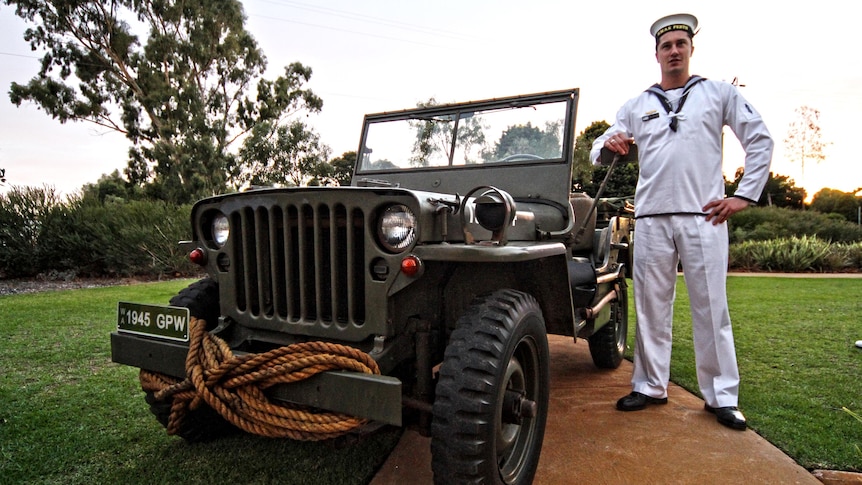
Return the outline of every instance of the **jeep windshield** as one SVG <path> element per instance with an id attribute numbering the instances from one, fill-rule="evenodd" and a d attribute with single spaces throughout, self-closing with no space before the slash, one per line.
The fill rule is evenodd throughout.
<path id="1" fill-rule="evenodd" d="M 494 164 L 529 164 L 563 161 L 566 122 L 571 111 L 571 96 L 544 98 L 534 96 L 501 100 L 498 105 L 491 101 L 425 108 L 367 117 L 360 152 L 358 172 L 367 174 L 384 172 L 465 167 Z"/>

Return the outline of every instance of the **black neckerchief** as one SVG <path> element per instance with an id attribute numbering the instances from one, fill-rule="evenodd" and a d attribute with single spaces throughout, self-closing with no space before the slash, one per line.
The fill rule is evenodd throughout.
<path id="1" fill-rule="evenodd" d="M 656 95 L 669 115 L 670 113 L 678 114 L 682 109 L 686 99 L 692 87 L 701 81 L 706 79 L 697 75 L 694 75 L 689 78 L 684 87 L 683 93 L 681 97 L 676 111 L 673 111 L 671 103 L 667 98 L 664 91 L 659 84 L 655 84 L 645 91 Z M 675 116 L 670 116 L 670 127 L 672 131 L 676 132 L 678 127 L 678 118 Z"/>

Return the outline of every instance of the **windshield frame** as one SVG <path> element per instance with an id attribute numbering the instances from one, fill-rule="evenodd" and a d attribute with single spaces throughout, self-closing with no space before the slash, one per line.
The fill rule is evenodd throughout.
<path id="1" fill-rule="evenodd" d="M 374 177 L 409 172 L 474 169 L 487 168 L 501 164 L 517 165 L 524 164 L 570 163 L 573 151 L 575 113 L 578 95 L 577 89 L 492 99 L 463 103 L 457 103 L 365 115 L 357 158 L 354 178 L 364 176 Z M 458 143 L 464 139 L 458 130 L 465 123 L 481 123 L 481 116 L 510 112 L 525 108 L 539 109 L 543 106 L 556 103 L 564 103 L 559 109 L 558 131 L 559 145 L 555 151 L 549 150 L 540 155 L 508 153 L 508 158 L 490 159 L 487 151 L 482 153 L 483 160 L 470 159 L 466 154 L 458 159 L 456 153 L 459 148 L 467 152 L 469 142 Z M 389 125 L 403 131 L 393 137 L 405 140 L 399 144 L 414 142 L 414 146 L 410 156 L 404 154 L 393 161 L 383 158 L 387 165 L 372 165 L 370 155 L 374 151 L 368 149 L 370 134 L 376 134 Z M 433 151 L 437 156 L 433 162 L 421 159 L 417 162 L 418 130 L 436 131 L 438 138 L 436 147 L 420 152 L 425 155 Z M 445 130 L 441 130 L 436 126 L 440 123 L 453 123 Z M 416 130 L 412 134 L 405 131 L 407 125 Z M 486 150 L 488 145 L 486 140 L 483 146 Z"/>

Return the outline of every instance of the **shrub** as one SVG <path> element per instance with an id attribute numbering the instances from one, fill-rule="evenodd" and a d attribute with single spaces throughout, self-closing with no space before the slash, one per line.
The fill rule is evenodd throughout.
<path id="1" fill-rule="evenodd" d="M 13 186 L 6 195 L 0 194 L 0 277 L 32 276 L 39 272 L 41 261 L 38 260 L 37 249 L 43 236 L 44 222 L 50 213 L 62 206 L 62 201 L 55 188 L 47 185 L 42 187 L 27 187 Z"/>
<path id="2" fill-rule="evenodd" d="M 850 243 L 862 241 L 862 226 L 848 222 L 839 216 L 812 211 L 803 211 L 784 208 L 770 207 L 754 207 L 733 215 L 729 222 L 730 242 L 735 243 L 754 240 L 765 240 L 805 236 L 814 237 L 828 241 Z"/>
<path id="3" fill-rule="evenodd" d="M 78 200 L 66 209 L 67 213 L 49 221 L 50 233 L 46 239 L 45 251 L 51 253 L 51 258 L 59 268 L 75 268 L 81 275 L 96 276 L 126 276 L 139 275 L 156 276 L 173 273 L 187 274 L 193 270 L 185 255 L 179 254 L 178 241 L 189 238 L 188 229 L 189 206 L 177 206 L 159 201 L 142 201 L 97 203 L 91 200 Z"/>
<path id="4" fill-rule="evenodd" d="M 731 269 L 754 271 L 800 272 L 836 272 L 862 269 L 860 258 L 862 251 L 862 243 L 847 244 L 839 243 L 830 243 L 819 238 L 806 236 L 782 238 L 765 241 L 747 241 L 731 245 L 729 255 Z"/>
<path id="5" fill-rule="evenodd" d="M 178 206 L 159 201 L 128 201 L 113 199 L 101 202 L 91 197 L 71 197 L 63 202 L 52 188 L 15 188 L 6 196 L 0 196 L 0 277 L 33 277 L 38 275 L 87 276 L 158 276 L 166 274 L 192 274 L 197 270 L 179 250 L 178 241 L 190 238 L 188 218 L 191 206 Z"/>

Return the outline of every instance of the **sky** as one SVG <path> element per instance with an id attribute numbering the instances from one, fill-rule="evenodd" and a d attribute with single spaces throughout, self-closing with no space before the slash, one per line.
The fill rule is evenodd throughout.
<path id="1" fill-rule="evenodd" d="M 381 0 L 245 0 L 246 26 L 268 59 L 267 79 L 275 79 L 290 62 L 300 62 L 314 70 L 307 86 L 324 100 L 322 112 L 305 117 L 335 156 L 357 149 L 364 114 L 409 108 L 432 97 L 439 102 L 456 102 L 575 88 L 580 88 L 576 133 L 598 120 L 612 121 L 620 105 L 660 79 L 649 26 L 663 15 L 684 12 L 697 16 L 700 23 L 690 71 L 713 80 L 737 81 L 744 97 L 761 113 L 775 141 L 772 172 L 790 177 L 811 196 L 824 187 L 850 192 L 862 186 L 862 166 L 854 148 L 862 114 L 862 65 L 857 57 L 862 44 L 855 16 L 845 14 L 846 2 L 823 0 L 804 5 L 751 0 L 645 2 L 638 0 L 607 2 L 480 0 L 439 0 L 432 2 Z M 129 143 L 122 135 L 85 123 L 59 123 L 32 104 L 13 105 L 7 96 L 11 82 L 25 83 L 38 73 L 40 52 L 32 52 L 22 36 L 28 25 L 9 7 L 1 6 L 0 21 L 0 168 L 6 168 L 7 186 L 51 186 L 68 195 L 105 174 L 125 168 Z M 788 159 L 785 140 L 798 108 L 806 106 L 819 110 L 825 161 L 801 165 Z M 744 154 L 730 131 L 726 131 L 724 171 L 729 179 L 744 162 Z"/>

